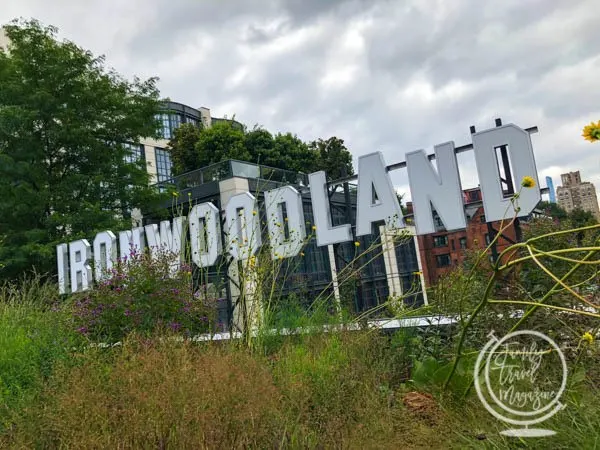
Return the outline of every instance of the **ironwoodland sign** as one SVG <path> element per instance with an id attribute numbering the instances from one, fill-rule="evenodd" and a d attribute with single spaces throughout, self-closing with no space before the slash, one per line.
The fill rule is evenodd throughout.
<path id="1" fill-rule="evenodd" d="M 235 260 L 245 260 L 254 255 L 262 244 L 257 200 L 249 191 L 231 196 L 224 209 L 226 230 L 221 234 L 220 210 L 211 202 L 194 205 L 187 216 L 176 217 L 172 220 L 118 232 L 118 238 L 111 230 L 97 233 L 91 245 L 85 238 L 56 246 L 60 293 L 75 292 L 90 289 L 94 277 L 97 281 L 105 278 L 119 257 L 128 257 L 132 247 L 140 250 L 147 246 L 154 255 L 165 249 L 181 257 L 186 231 L 189 235 L 192 260 L 199 267 L 207 267 L 215 265 L 224 248 Z M 529 133 L 515 125 L 509 124 L 472 134 L 472 142 L 486 217 L 489 222 L 529 215 L 541 199 L 535 161 Z M 437 169 L 433 166 L 424 150 L 407 153 L 406 160 L 417 235 L 428 234 L 435 231 L 432 211 L 435 210 L 448 231 L 466 228 L 462 189 L 454 143 L 447 142 L 434 147 Z M 405 228 L 404 218 L 381 152 L 375 152 L 359 157 L 356 215 L 356 236 L 371 235 L 372 224 L 383 222 L 388 230 Z M 306 238 L 306 233 L 301 194 L 291 185 L 264 192 L 267 218 L 268 233 L 273 258 L 288 258 L 298 255 Z M 320 171 L 308 175 L 317 244 L 320 247 L 353 240 L 351 224 L 333 226 L 327 192 L 326 173 Z M 536 188 L 523 190 L 519 195 L 517 211 L 512 206 L 511 199 L 504 196 L 497 158 L 496 149 L 503 146 L 508 147 L 513 179 L 519 180 L 526 176 L 534 178 Z M 282 228 L 284 204 L 289 233 Z"/>

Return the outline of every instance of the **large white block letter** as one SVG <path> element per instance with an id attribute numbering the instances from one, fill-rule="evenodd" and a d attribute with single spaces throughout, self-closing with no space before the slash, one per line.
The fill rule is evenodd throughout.
<path id="1" fill-rule="evenodd" d="M 207 267 L 215 265 L 218 257 L 222 250 L 221 245 L 221 231 L 219 210 L 211 203 L 202 203 L 193 207 L 189 214 L 188 219 L 190 231 L 190 238 L 192 257 L 193 262 L 199 267 Z"/>
<path id="2" fill-rule="evenodd" d="M 257 203 L 255 198 L 252 194 L 245 192 L 231 197 L 228 202 L 226 208 L 226 229 L 228 250 L 234 259 L 239 260 L 244 260 L 255 254 L 262 242 L 261 237 Z"/>
<path id="3" fill-rule="evenodd" d="M 301 194 L 294 188 L 290 186 L 286 186 L 265 192 L 265 198 L 267 218 L 267 223 L 270 237 L 272 257 L 274 259 L 280 256 L 285 258 L 295 256 L 300 252 L 303 244 L 306 237 L 306 233 Z M 283 205 L 285 205 L 287 216 L 287 221 L 285 221 L 283 213 Z M 289 232 L 286 240 L 285 230 L 286 225 Z"/>
<path id="4" fill-rule="evenodd" d="M 317 246 L 323 246 L 343 242 L 352 241 L 352 232 L 350 223 L 337 226 L 332 226 L 332 222 L 327 189 L 325 171 L 319 171 L 314 173 L 309 174 L 309 182 L 311 197 L 312 208 L 316 230 Z"/>
<path id="5" fill-rule="evenodd" d="M 92 269 L 89 263 L 92 257 L 90 244 L 86 239 L 82 239 L 69 243 L 70 274 L 71 282 L 71 292 L 85 291 L 91 287 L 92 279 Z"/>
<path id="6" fill-rule="evenodd" d="M 119 236 L 120 258 L 123 260 L 130 258 L 136 254 L 138 255 L 142 253 L 145 247 L 144 234 L 144 227 L 136 227 L 131 230 L 127 230 L 119 232 Z"/>
<path id="7" fill-rule="evenodd" d="M 437 165 L 437 173 L 423 149 L 406 154 L 406 159 L 410 190 L 412 197 L 417 234 L 428 234 L 436 231 L 433 219 L 432 204 L 448 231 L 466 228 L 466 224 L 459 171 L 453 142 L 447 142 L 434 147 Z"/>
<path id="8" fill-rule="evenodd" d="M 170 221 L 160 221 L 160 233 L 158 226 L 155 224 L 145 226 L 146 240 L 153 256 L 156 257 L 163 252 L 171 252 L 175 258 L 171 265 L 171 273 L 174 274 L 179 268 L 183 257 L 182 252 L 182 246 L 185 238 L 184 233 L 184 226 L 186 218 L 182 216 L 173 218 L 172 228 Z"/>
<path id="9" fill-rule="evenodd" d="M 489 129 L 478 133 L 473 134 L 472 138 L 486 219 L 490 221 L 497 221 L 514 217 L 515 213 L 509 198 L 504 198 L 501 185 L 499 168 L 495 149 L 506 144 L 511 165 L 515 191 L 519 191 L 521 180 L 526 176 L 532 177 L 536 183 L 534 188 L 522 188 L 517 204 L 520 210 L 515 214 L 519 217 L 528 216 L 541 200 L 537 171 L 530 136 L 526 131 L 513 124 L 508 124 L 503 126 Z"/>
<path id="10" fill-rule="evenodd" d="M 93 243 L 94 266 L 95 272 L 95 277 L 96 281 L 99 281 L 106 277 L 112 269 L 117 257 L 117 240 L 115 235 L 110 231 L 106 231 L 97 233 Z"/>
<path id="11" fill-rule="evenodd" d="M 359 157 L 358 167 L 358 182 L 357 203 L 356 236 L 362 236 L 372 234 L 372 224 L 377 222 L 385 221 L 387 230 L 404 228 L 403 214 L 392 184 L 387 172 L 383 156 L 380 151 Z"/>
<path id="12" fill-rule="evenodd" d="M 69 258 L 68 245 L 64 243 L 57 245 L 56 249 L 57 253 L 58 282 L 59 290 L 59 294 L 67 294 L 67 288 L 69 285 L 69 263 L 68 265 Z"/>

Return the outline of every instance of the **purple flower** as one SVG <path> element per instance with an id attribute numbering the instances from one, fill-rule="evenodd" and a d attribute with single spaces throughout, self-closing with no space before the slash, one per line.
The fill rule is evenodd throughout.
<path id="1" fill-rule="evenodd" d="M 181 328 L 181 324 L 176 322 L 171 322 L 169 325 L 169 326 L 173 331 L 177 331 Z"/>
<path id="2" fill-rule="evenodd" d="M 77 329 L 78 332 L 82 334 L 86 334 L 88 330 L 86 327 L 81 327 Z"/>

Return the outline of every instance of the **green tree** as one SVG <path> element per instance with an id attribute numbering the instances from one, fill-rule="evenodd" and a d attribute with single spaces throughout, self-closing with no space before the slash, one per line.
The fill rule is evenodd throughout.
<path id="1" fill-rule="evenodd" d="M 319 157 L 312 148 L 295 135 L 289 133 L 278 133 L 274 138 L 275 155 L 279 158 L 279 164 L 275 166 L 280 168 L 297 172 L 309 173 L 319 169 L 318 166 Z"/>
<path id="2" fill-rule="evenodd" d="M 244 137 L 244 145 L 248 154 L 249 154 L 252 162 L 274 167 L 279 167 L 280 161 L 280 157 L 275 148 L 275 143 L 273 135 L 268 131 L 260 127 L 255 127 L 251 131 L 247 132 Z"/>
<path id="3" fill-rule="evenodd" d="M 148 184 L 148 175 L 142 162 L 126 162 L 133 155 L 126 143 L 136 143 L 140 136 L 156 136 L 158 124 L 154 118 L 158 110 L 158 93 L 155 79 L 127 81 L 111 70 L 104 70 L 104 57 L 95 57 L 89 52 L 68 41 L 59 42 L 56 38 L 57 28 L 44 26 L 34 21 L 15 21 L 5 28 L 10 43 L 6 51 L 0 51 L 0 180 L 0 241 L 0 260 L 6 265 L 0 271 L 2 278 L 12 278 L 33 267 L 40 271 L 53 271 L 55 264 L 55 245 L 61 242 L 92 236 L 98 231 L 132 226 L 128 212 L 135 207 L 149 207 L 156 198 Z"/>
<path id="4" fill-rule="evenodd" d="M 545 201 L 541 201 L 537 208 L 544 212 L 547 215 L 554 219 L 559 220 L 563 220 L 567 218 L 568 213 L 561 207 L 557 203 L 553 203 Z"/>
<path id="5" fill-rule="evenodd" d="M 578 228 L 596 224 L 598 222 L 592 213 L 579 208 L 576 208 L 568 214 L 568 219 L 573 229 L 574 228 Z"/>
<path id="6" fill-rule="evenodd" d="M 195 147 L 198 154 L 198 166 L 187 169 L 192 170 L 206 166 L 211 164 L 229 159 L 233 159 L 245 161 L 252 161 L 251 155 L 246 148 L 244 142 L 245 136 L 245 132 L 233 126 L 230 122 L 224 121 L 216 123 L 208 128 L 202 129 Z"/>
<path id="7" fill-rule="evenodd" d="M 170 151 L 173 165 L 172 168 L 172 174 L 176 176 L 202 166 L 203 161 L 199 152 L 197 151 L 196 146 L 200 138 L 201 128 L 188 123 L 186 123 L 174 130 L 173 136 L 169 143 Z"/>
<path id="8" fill-rule="evenodd" d="M 319 139 L 310 143 L 309 147 L 317 151 L 319 156 L 318 164 L 318 170 L 323 170 L 326 172 L 328 179 L 333 180 L 348 176 L 353 175 L 354 171 L 352 163 L 352 156 L 344 144 L 344 140 L 336 137 L 331 137 L 325 140 Z"/>

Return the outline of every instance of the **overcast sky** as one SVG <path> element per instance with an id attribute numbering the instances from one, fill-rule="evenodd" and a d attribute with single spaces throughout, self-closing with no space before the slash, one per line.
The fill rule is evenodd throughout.
<path id="1" fill-rule="evenodd" d="M 126 76 L 158 77 L 162 96 L 192 106 L 210 107 L 212 116 L 232 116 L 250 126 L 258 123 L 273 132 L 291 131 L 304 140 L 334 136 L 344 139 L 354 158 L 373 151 L 382 151 L 388 164 L 404 160 L 404 153 L 422 148 L 431 153 L 435 144 L 453 140 L 457 146 L 470 142 L 469 125 L 481 130 L 493 126 L 496 116 L 525 128 L 538 125 L 540 132 L 532 137 L 541 184 L 549 174 L 559 186 L 561 172 L 581 170 L 583 178 L 600 186 L 600 143 L 590 144 L 580 136 L 583 125 L 600 119 L 600 31 L 597 1 L 507 0 L 496 2 L 457 0 L 448 1 L 228 0 L 53 0 L 4 0 L 0 9 L 1 24 L 17 17 L 35 18 L 58 27 L 62 36 L 97 54 L 106 54 L 107 64 Z M 464 188 L 477 185 L 474 158 L 469 153 L 459 159 Z M 408 192 L 406 171 L 394 171 L 392 178 L 401 191 Z"/>

